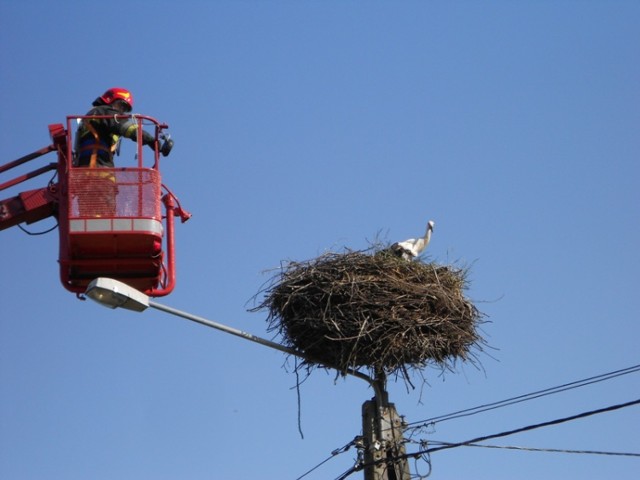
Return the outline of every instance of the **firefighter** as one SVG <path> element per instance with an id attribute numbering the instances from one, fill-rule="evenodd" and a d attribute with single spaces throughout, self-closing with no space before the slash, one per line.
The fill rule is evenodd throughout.
<path id="1" fill-rule="evenodd" d="M 131 113 L 133 106 L 133 95 L 124 88 L 114 87 L 109 89 L 92 103 L 93 107 L 85 116 L 90 117 L 101 116 L 105 118 L 83 118 L 77 130 L 74 149 L 74 167 L 83 167 L 95 168 L 99 170 L 86 172 L 83 183 L 87 193 L 78 195 L 79 214 L 83 217 L 112 217 L 116 215 L 116 205 L 118 189 L 116 176 L 112 170 L 101 170 L 114 168 L 114 158 L 121 136 L 137 142 L 139 128 L 135 118 L 122 116 Z M 142 143 L 155 149 L 155 137 L 141 129 Z M 167 156 L 173 145 L 173 140 L 165 140 L 160 150 L 163 156 Z"/>
<path id="2" fill-rule="evenodd" d="M 133 105 L 133 96 L 128 90 L 116 87 L 109 89 L 92 103 L 93 107 L 86 116 L 110 116 L 106 118 L 91 118 L 83 119 L 77 131 L 75 148 L 76 160 L 76 166 L 89 167 L 114 168 L 113 156 L 116 151 L 120 137 L 125 137 L 137 142 L 138 126 L 135 120 L 131 118 L 117 118 L 118 115 L 125 115 L 132 111 Z M 143 130 L 142 135 L 142 144 L 155 148 L 155 137 Z M 165 157 L 169 153 L 165 147 L 161 150 Z"/>

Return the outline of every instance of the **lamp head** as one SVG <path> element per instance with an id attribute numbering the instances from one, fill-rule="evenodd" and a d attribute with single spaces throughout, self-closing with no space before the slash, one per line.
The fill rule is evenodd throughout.
<path id="1" fill-rule="evenodd" d="M 124 283 L 110 278 L 99 277 L 92 281 L 88 286 L 85 293 L 87 297 L 106 307 L 114 309 L 117 308 L 123 308 L 134 311 L 141 312 L 149 307 L 149 297 L 143 293 Z"/>

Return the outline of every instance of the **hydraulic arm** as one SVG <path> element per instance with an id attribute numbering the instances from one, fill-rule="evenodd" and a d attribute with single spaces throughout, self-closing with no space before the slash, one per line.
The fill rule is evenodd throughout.
<path id="1" fill-rule="evenodd" d="M 24 222 L 30 224 L 57 214 L 57 205 L 59 201 L 57 184 L 52 184 L 46 187 L 22 192 L 15 196 L 0 201 L 0 231 Z M 64 127 L 58 124 L 48 126 L 54 143 L 4 165 L 0 165 L 0 174 L 19 166 L 46 154 L 60 149 L 64 144 Z M 0 192 L 35 177 L 58 168 L 59 162 L 54 162 L 41 167 L 0 184 Z"/>
<path id="2" fill-rule="evenodd" d="M 0 201 L 0 230 L 2 230 L 16 225 L 22 223 L 30 224 L 46 218 L 55 215 L 57 205 L 56 188 L 55 184 L 50 186 L 21 193 L 14 197 Z"/>

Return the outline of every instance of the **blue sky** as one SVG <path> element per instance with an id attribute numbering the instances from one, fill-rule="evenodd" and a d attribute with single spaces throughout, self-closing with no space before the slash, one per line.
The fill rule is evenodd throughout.
<path id="1" fill-rule="evenodd" d="M 469 296 L 489 318 L 482 331 L 491 348 L 479 356 L 482 368 L 462 363 L 455 372 L 423 371 L 428 383 L 413 390 L 401 382 L 389 384 L 390 399 L 409 423 L 640 364 L 638 323 L 640 96 L 640 3 L 627 1 L 445 2 L 335 1 L 89 2 L 0 1 L 0 140 L 3 164 L 49 144 L 47 125 L 87 111 L 93 99 L 111 86 L 124 86 L 135 94 L 135 110 L 168 123 L 177 146 L 163 164 L 163 179 L 194 217 L 177 228 L 178 283 L 174 293 L 157 301 L 270 339 L 264 314 L 250 312 L 252 299 L 282 260 L 309 260 L 327 251 L 365 248 L 378 236 L 393 242 L 418 235 L 429 218 L 437 223 L 428 254 L 433 261 L 471 265 Z M 58 281 L 57 232 L 31 237 L 16 228 L 0 231 L 0 475 L 13 479 L 297 479 L 361 433 L 361 405 L 373 395 L 365 382 L 316 371 L 301 385 L 299 406 L 294 378 L 282 353 L 155 311 L 137 313 L 106 309 L 66 292 Z M 432 454 L 432 479 L 636 478 L 638 458 L 518 451 L 462 447 Z M 457 442 L 638 399 L 637 373 L 582 388 L 440 424 L 416 439 Z M 486 443 L 540 448 L 640 452 L 638 407 L 632 407 Z M 353 448 L 304 476 L 305 480 L 337 478 L 354 464 Z M 37 233 L 56 224 L 50 218 L 28 227 Z M 24 190 L 46 185 L 46 175 L 23 185 Z M 412 473 L 426 473 L 427 464 L 411 464 Z M 54 155 L 31 163 L 33 167 L 55 161 Z M 2 199 L 16 194 L 21 188 L 2 192 Z M 298 406 L 304 438 L 298 432 Z"/>

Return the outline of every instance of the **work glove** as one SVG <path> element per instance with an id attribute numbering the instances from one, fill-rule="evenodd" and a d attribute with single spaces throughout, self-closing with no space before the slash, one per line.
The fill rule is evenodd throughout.
<path id="1" fill-rule="evenodd" d="M 174 141 L 171 139 L 169 135 L 164 135 L 163 138 L 163 143 L 160 149 L 161 154 L 165 157 L 168 156 L 172 149 L 174 145 Z"/>

